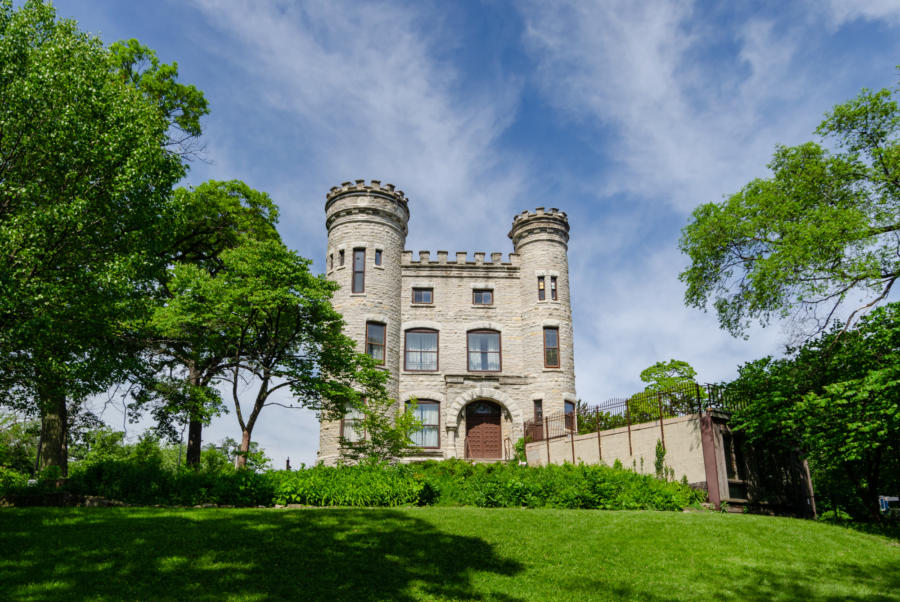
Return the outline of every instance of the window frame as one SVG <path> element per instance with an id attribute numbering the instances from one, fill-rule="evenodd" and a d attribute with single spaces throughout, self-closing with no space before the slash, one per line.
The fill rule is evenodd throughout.
<path id="1" fill-rule="evenodd" d="M 496 373 L 502 372 L 502 334 L 499 330 L 485 329 L 475 329 L 467 331 L 466 335 L 467 345 L 467 349 L 466 362 L 467 372 Z M 472 334 L 496 334 L 498 338 L 498 351 L 496 352 L 498 356 L 498 370 L 489 370 L 471 369 L 470 356 L 472 352 L 470 349 L 470 340 L 469 336 Z"/>
<path id="2" fill-rule="evenodd" d="M 558 300 L 558 295 L 557 276 L 550 276 L 550 286 L 551 300 L 555 301 Z"/>
<path id="3" fill-rule="evenodd" d="M 477 289 L 473 289 L 473 294 L 472 301 L 473 305 L 486 306 L 492 306 L 494 303 L 494 293 L 493 289 L 481 288 Z M 478 293 L 482 294 L 482 295 L 486 293 L 490 295 L 490 302 L 486 303 L 482 302 L 478 302 L 477 297 Z"/>
<path id="4" fill-rule="evenodd" d="M 412 287 L 411 299 L 411 303 L 417 305 L 429 305 L 434 304 L 434 291 L 433 287 Z M 416 292 L 423 292 L 426 291 L 430 291 L 431 301 L 416 301 Z"/>
<path id="5" fill-rule="evenodd" d="M 536 423 L 543 421 L 543 412 L 542 399 L 533 399 L 533 407 L 534 419 Z"/>
<path id="6" fill-rule="evenodd" d="M 364 414 L 358 417 L 348 418 L 347 415 L 351 412 L 355 411 L 355 408 L 350 408 L 340 420 L 340 437 L 341 445 L 344 445 L 344 442 L 353 443 L 360 441 L 364 441 L 366 437 L 366 430 L 357 431 L 358 438 L 354 440 L 348 439 L 345 435 L 345 426 L 349 423 L 357 423 L 364 419 Z"/>
<path id="7" fill-rule="evenodd" d="M 382 249 L 375 249 L 374 258 L 374 265 L 377 266 L 382 266 L 382 263 L 383 253 Z"/>
<path id="8" fill-rule="evenodd" d="M 543 333 L 544 363 L 544 368 L 560 368 L 560 348 L 559 327 L 551 326 L 543 326 Z M 555 331 L 556 335 L 556 347 L 548 346 L 547 339 L 547 335 L 548 331 Z M 555 348 L 556 354 L 556 364 L 549 364 L 547 360 L 548 351 Z"/>
<path id="9" fill-rule="evenodd" d="M 537 281 L 538 279 L 538 300 L 542 301 L 546 300 L 546 280 L 545 276 L 538 276 Z"/>
<path id="10" fill-rule="evenodd" d="M 441 410 L 439 401 L 428 399 L 422 399 L 417 401 L 417 405 L 420 406 L 424 404 L 437 406 L 437 414 L 438 420 L 437 424 L 423 424 L 421 431 L 416 431 L 417 433 L 423 431 L 425 427 L 435 427 L 437 432 L 437 446 L 413 445 L 414 449 L 430 450 L 441 449 Z M 406 404 L 406 411 L 408 412 L 411 401 L 407 399 Z"/>
<path id="11" fill-rule="evenodd" d="M 341 248 L 338 252 L 339 258 L 339 267 L 344 267 L 345 263 L 345 250 Z"/>
<path id="12" fill-rule="evenodd" d="M 440 333 L 438 330 L 429 328 L 411 328 L 404 331 L 404 371 L 411 372 L 435 372 L 439 371 L 440 365 Z M 408 368 L 408 333 L 431 333 L 435 334 L 435 344 L 436 350 L 434 351 L 435 359 L 435 368 L 431 369 L 412 369 Z M 418 349 L 417 353 L 424 353 Z"/>
<path id="13" fill-rule="evenodd" d="M 382 366 L 385 365 L 386 355 L 386 324 L 375 321 L 367 321 L 365 329 L 365 353 L 371 357 L 376 361 L 376 365 Z M 381 326 L 383 335 L 381 345 L 376 344 L 374 345 L 381 347 L 382 353 L 382 357 L 380 361 L 368 351 L 370 343 L 369 334 L 370 325 L 374 325 Z"/>
<path id="14" fill-rule="evenodd" d="M 564 400 L 564 420 L 566 429 L 572 431 L 576 430 L 577 426 L 577 403 L 568 400 Z M 567 410 L 571 407 L 571 411 Z"/>
<path id="15" fill-rule="evenodd" d="M 359 294 L 365 293 L 365 278 L 366 248 L 354 248 L 353 252 L 351 276 L 351 292 Z M 361 255 L 361 269 L 357 269 L 357 262 L 356 260 L 358 251 Z M 357 288 L 357 274 L 361 274 L 361 284 L 359 288 Z"/>

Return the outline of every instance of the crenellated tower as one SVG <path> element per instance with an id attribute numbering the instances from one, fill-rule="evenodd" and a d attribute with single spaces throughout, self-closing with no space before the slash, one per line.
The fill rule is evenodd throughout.
<path id="1" fill-rule="evenodd" d="M 567 252 L 569 225 L 566 214 L 555 208 L 547 210 L 540 206 L 533 212 L 525 211 L 515 217 L 509 235 L 521 264 L 520 293 L 522 316 L 523 357 L 526 365 L 542 367 L 539 378 L 535 378 L 531 396 L 533 400 L 542 399 L 544 415 L 564 411 L 564 401 L 575 402 L 573 335 Z M 547 348 L 555 335 L 558 359 L 548 362 Z"/>
<path id="2" fill-rule="evenodd" d="M 401 257 L 405 244 L 409 215 L 408 202 L 403 192 L 392 185 L 373 180 L 368 184 L 362 179 L 332 187 L 327 195 L 325 207 L 328 238 L 326 265 L 327 278 L 341 285 L 333 298 L 333 305 L 344 317 L 347 324 L 345 333 L 357 342 L 360 351 L 373 351 L 382 357 L 383 365 L 391 374 L 387 393 L 397 399 L 401 342 L 400 319 Z M 367 345 L 382 346 L 380 350 Z M 383 337 L 379 331 L 383 327 Z"/>

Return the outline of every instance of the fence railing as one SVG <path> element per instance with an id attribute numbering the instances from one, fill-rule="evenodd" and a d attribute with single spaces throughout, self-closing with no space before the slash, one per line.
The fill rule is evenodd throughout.
<path id="1" fill-rule="evenodd" d="M 578 413 L 558 413 L 524 421 L 524 433 L 527 441 L 543 441 L 575 434 L 591 433 L 639 424 L 704 412 L 710 410 L 734 411 L 747 405 L 748 397 L 720 385 L 689 383 L 682 384 L 662 391 L 643 391 L 626 398 L 613 398 L 593 406 L 582 406 Z"/>

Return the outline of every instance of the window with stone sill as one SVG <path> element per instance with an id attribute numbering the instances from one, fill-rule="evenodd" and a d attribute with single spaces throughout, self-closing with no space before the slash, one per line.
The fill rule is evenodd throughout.
<path id="1" fill-rule="evenodd" d="M 440 448 L 440 406 L 439 402 L 428 400 L 418 400 L 417 405 L 414 411 L 414 417 L 418 419 L 422 424 L 422 428 L 411 435 L 411 439 L 414 446 L 422 448 Z M 408 412 L 412 402 L 407 402 L 407 410 Z"/>
<path id="2" fill-rule="evenodd" d="M 538 300 L 546 300 L 545 280 L 545 276 L 538 276 Z"/>
<path id="3" fill-rule="evenodd" d="M 468 370 L 479 372 L 500 372 L 502 367 L 500 333 L 492 330 L 476 330 L 467 332 L 467 344 Z"/>
<path id="4" fill-rule="evenodd" d="M 366 322 L 366 353 L 372 357 L 378 365 L 383 365 L 385 361 L 385 334 L 386 328 L 384 324 L 373 322 Z"/>
<path id="5" fill-rule="evenodd" d="M 412 304 L 433 304 L 433 289 L 424 287 L 416 287 L 412 289 Z"/>
<path id="6" fill-rule="evenodd" d="M 363 412 L 355 408 L 349 408 L 341 421 L 341 438 L 347 442 L 357 442 L 365 439 L 365 433 L 362 427 L 362 421 L 364 417 Z"/>
<path id="7" fill-rule="evenodd" d="M 489 289 L 474 289 L 473 292 L 473 305 L 493 305 L 493 291 Z"/>
<path id="8" fill-rule="evenodd" d="M 405 349 L 404 370 L 409 371 L 437 371 L 439 364 L 439 334 L 437 330 L 423 329 L 412 329 L 405 332 Z"/>
<path id="9" fill-rule="evenodd" d="M 559 331 L 557 327 L 546 327 L 543 329 L 544 347 L 544 368 L 560 368 L 559 355 Z"/>
<path id="10" fill-rule="evenodd" d="M 365 260 L 366 252 L 364 248 L 353 249 L 353 260 L 352 283 L 351 293 L 365 293 Z"/>

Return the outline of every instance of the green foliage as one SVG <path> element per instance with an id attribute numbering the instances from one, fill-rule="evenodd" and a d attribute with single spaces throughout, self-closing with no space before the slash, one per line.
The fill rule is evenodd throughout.
<path id="1" fill-rule="evenodd" d="M 655 450 L 655 457 L 654 466 L 657 479 L 665 479 L 668 475 L 665 464 L 666 450 L 661 440 L 657 440 Z"/>
<path id="2" fill-rule="evenodd" d="M 422 476 L 403 466 L 392 466 L 384 464 L 366 463 L 358 465 L 333 467 L 319 466 L 299 471 L 276 473 L 275 504 L 299 504 L 319 506 L 392 506 L 430 503 L 433 499 L 433 491 Z"/>
<path id="3" fill-rule="evenodd" d="M 861 319 L 856 328 L 843 332 L 838 324 L 830 333 L 790 350 L 788 356 L 780 359 L 764 358 L 741 366 L 737 380 L 729 385 L 750 398 L 753 402 L 735 415 L 734 424 L 747 433 L 751 441 L 764 441 L 768 445 L 787 449 L 800 448 L 808 457 L 820 506 L 835 509 L 842 507 L 856 517 L 878 520 L 877 497 L 880 493 L 900 490 L 900 304 L 891 303 Z"/>
<path id="4" fill-rule="evenodd" d="M 341 461 L 379 463 L 395 462 L 398 458 L 409 455 L 415 450 L 411 438 L 412 434 L 423 425 L 415 416 L 416 400 L 412 399 L 403 411 L 398 411 L 397 403 L 388 397 L 384 385 L 388 374 L 375 368 L 373 360 L 367 356 L 362 356 L 358 359 L 363 368 L 358 375 L 365 388 L 348 406 L 356 409 L 361 418 L 357 420 L 356 427 L 361 436 L 358 440 L 353 441 L 341 438 Z"/>
<path id="5" fill-rule="evenodd" d="M 5 413 L 0 410 L 0 467 L 5 469 L 24 474 L 31 474 L 34 468 L 37 456 L 38 438 L 40 430 L 40 425 L 39 421 L 23 418 L 13 413 Z"/>
<path id="6" fill-rule="evenodd" d="M 169 123 L 157 104 L 110 70 L 110 54 L 99 39 L 79 31 L 74 21 L 57 20 L 52 5 L 31 0 L 14 10 L 11 0 L 0 0 L 0 282 L 0 388 L 4 403 L 42 417 L 42 463 L 66 467 L 67 416 L 80 399 L 106 389 L 138 365 L 135 330 L 148 314 L 147 292 L 165 270 L 171 213 L 170 198 L 173 185 L 186 173 L 182 158 L 167 149 Z"/>
<path id="7" fill-rule="evenodd" d="M 11 468 L 0 466 L 0 492 L 11 489 L 15 489 L 24 487 L 29 477 L 24 473 Z"/>
<path id="8" fill-rule="evenodd" d="M 655 392 L 666 391 L 676 387 L 684 383 L 692 383 L 696 381 L 696 372 L 687 362 L 679 360 L 672 359 L 667 362 L 658 362 L 642 371 L 640 375 L 641 381 L 647 383 L 644 391 L 651 391 Z"/>
<path id="9" fill-rule="evenodd" d="M 712 302 L 722 327 L 737 336 L 743 334 L 754 319 L 765 325 L 773 317 L 791 317 L 821 333 L 829 326 L 847 296 L 862 293 L 872 298 L 871 304 L 884 301 L 900 273 L 900 242 L 898 238 L 900 207 L 900 114 L 894 92 L 885 89 L 875 92 L 863 90 L 857 98 L 835 107 L 816 130 L 830 147 L 842 149 L 834 153 L 812 141 L 795 147 L 778 147 L 771 163 L 772 178 L 754 180 L 723 202 L 703 204 L 693 212 L 692 221 L 683 229 L 680 247 L 692 263 L 679 277 L 687 285 L 686 304 L 702 309 Z"/>

